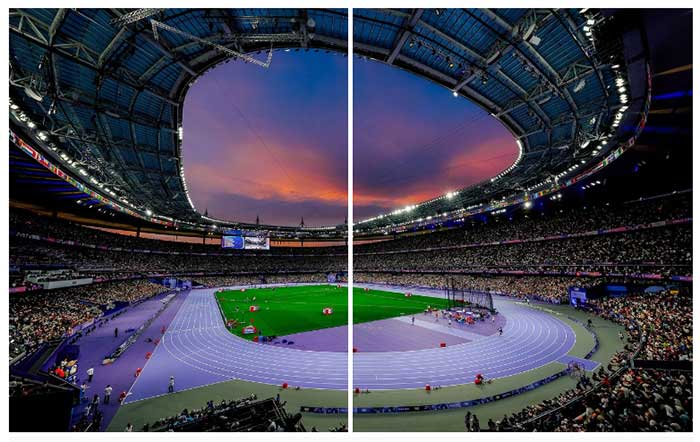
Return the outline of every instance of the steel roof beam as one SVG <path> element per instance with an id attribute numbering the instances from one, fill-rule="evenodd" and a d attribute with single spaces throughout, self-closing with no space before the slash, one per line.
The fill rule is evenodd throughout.
<path id="1" fill-rule="evenodd" d="M 105 64 L 107 62 L 112 51 L 115 47 L 121 40 L 124 35 L 128 30 L 124 27 L 119 29 L 119 30 L 101 52 L 98 58 L 97 68 L 101 69 Z"/>
<path id="2" fill-rule="evenodd" d="M 419 8 L 414 10 L 413 14 L 407 18 L 402 31 L 399 37 L 396 41 L 386 61 L 387 63 L 391 65 L 397 57 L 406 41 L 411 34 L 413 29 L 423 13 L 424 10 Z"/>
<path id="3" fill-rule="evenodd" d="M 174 106 L 178 106 L 177 102 L 169 98 L 165 94 L 154 89 L 149 85 L 139 83 L 133 79 L 127 80 L 128 76 L 133 78 L 133 74 L 129 75 L 129 71 L 122 67 L 119 69 L 121 76 L 114 71 L 101 69 L 93 62 L 85 60 L 73 53 L 67 50 L 67 45 L 51 46 L 35 36 L 29 34 L 18 28 L 10 26 L 10 31 L 15 34 L 33 42 L 50 52 L 54 52 L 82 66 L 109 77 L 118 82 L 123 83 L 137 90 L 141 90 Z M 84 45 L 74 46 L 75 49 L 85 48 Z"/>
<path id="4" fill-rule="evenodd" d="M 153 39 L 149 34 L 148 36 L 148 31 L 144 31 L 141 36 L 153 47 L 163 54 L 166 57 L 172 60 L 177 64 L 184 70 L 193 76 L 197 75 L 196 71 L 187 63 L 183 61 L 162 41 L 164 37 L 162 37 L 157 41 Z"/>
<path id="5" fill-rule="evenodd" d="M 539 67 L 534 63 L 530 63 L 532 68 L 536 70 L 542 77 L 548 80 L 552 86 L 556 87 L 561 80 L 560 75 L 539 52 L 532 45 L 529 41 L 523 39 L 522 43 L 530 55 L 536 58 L 539 63 L 547 70 L 549 77 L 545 75 Z M 512 35 L 515 31 L 516 27 L 509 24 L 502 19 L 494 12 L 489 9 L 481 9 L 481 11 L 505 30 L 507 34 Z M 491 27 L 481 19 L 473 14 L 469 14 L 481 22 L 496 34 L 500 38 L 505 40 L 514 50 L 521 51 L 513 40 L 498 33 Z M 577 113 L 577 108 L 576 104 L 573 100 L 568 91 L 565 89 L 561 91 L 565 97 L 573 113 Z M 554 14 L 550 11 L 546 18 L 537 21 L 537 26 L 546 20 Z M 555 79 L 554 83 L 551 78 Z"/>
<path id="6" fill-rule="evenodd" d="M 443 39 L 455 45 L 468 54 L 472 59 L 470 63 L 475 64 L 477 69 L 487 73 L 488 64 L 486 58 L 463 42 L 462 42 L 438 29 L 429 24 L 424 21 L 419 19 L 415 25 L 419 25 Z M 479 71 L 463 79 L 456 81 L 456 85 L 452 90 L 459 91 L 468 86 L 469 82 L 479 75 Z M 383 10 L 393 15 L 404 17 L 408 19 L 412 16 L 401 11 L 390 10 Z M 534 108 L 537 107 L 535 110 L 538 114 L 547 118 L 545 113 L 539 107 L 536 103 L 529 104 Z M 501 76 L 506 79 L 510 85 L 518 84 L 503 72 L 500 72 Z M 504 85 L 513 92 L 517 94 L 510 86 Z M 497 114 L 500 112 L 493 112 Z"/>
<path id="7" fill-rule="evenodd" d="M 83 101 L 70 95 L 70 93 L 58 93 L 55 98 L 61 101 L 85 108 L 93 110 L 97 113 L 106 115 L 113 118 L 126 121 L 132 121 L 138 124 L 160 130 L 167 130 L 176 133 L 176 129 L 167 125 L 163 122 L 154 117 L 136 112 L 121 112 L 116 104 L 102 99 L 97 99 L 94 103 Z M 86 95 L 82 90 L 77 92 Z"/>

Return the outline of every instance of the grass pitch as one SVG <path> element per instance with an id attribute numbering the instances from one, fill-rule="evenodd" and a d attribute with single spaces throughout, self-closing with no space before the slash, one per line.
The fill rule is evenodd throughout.
<path id="1" fill-rule="evenodd" d="M 242 335 L 242 327 L 252 323 L 264 336 L 281 336 L 308 331 L 347 325 L 348 309 L 347 289 L 343 287 L 339 288 L 335 285 L 320 285 L 316 286 L 297 286 L 224 291 L 215 295 L 227 320 L 237 320 L 239 325 L 232 330 L 236 335 L 252 340 L 253 335 Z M 395 293 L 376 290 L 365 291 L 361 288 L 354 288 L 354 324 L 418 313 L 423 311 L 427 306 L 442 308 L 447 306 L 446 299 L 418 296 L 407 297 L 402 293 Z M 333 308 L 333 315 L 324 315 L 322 310 L 327 307 Z M 258 306 L 260 310 L 253 312 L 248 311 L 252 305 Z"/>
<path id="2" fill-rule="evenodd" d="M 446 298 L 438 298 L 425 296 L 415 295 L 408 297 L 403 293 L 397 293 L 371 289 L 367 291 L 362 288 L 353 288 L 353 321 L 355 324 L 413 314 L 423 312 L 428 306 L 441 309 L 449 307 Z"/>

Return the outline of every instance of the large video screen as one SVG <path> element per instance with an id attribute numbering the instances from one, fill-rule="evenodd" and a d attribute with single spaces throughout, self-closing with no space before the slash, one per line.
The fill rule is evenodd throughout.
<path id="1" fill-rule="evenodd" d="M 222 248 L 239 249 L 244 249 L 244 241 L 242 236 L 222 236 L 221 243 Z"/>
<path id="2" fill-rule="evenodd" d="M 237 249 L 260 250 L 269 250 L 270 246 L 269 236 L 264 232 L 245 231 L 237 230 L 231 230 L 226 232 L 225 232 L 221 239 L 221 244 L 222 248 Z"/>
<path id="3" fill-rule="evenodd" d="M 257 236 L 253 237 L 244 237 L 244 249 L 261 250 L 269 250 L 270 244 L 269 237 Z"/>

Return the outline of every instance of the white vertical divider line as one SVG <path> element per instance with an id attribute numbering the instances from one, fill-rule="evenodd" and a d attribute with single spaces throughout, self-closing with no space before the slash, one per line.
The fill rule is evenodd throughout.
<path id="1" fill-rule="evenodd" d="M 348 77 L 348 94 L 347 98 L 348 104 L 348 145 L 347 149 L 348 153 L 348 220 L 347 224 L 348 234 L 348 309 L 348 382 L 347 390 L 348 398 L 348 431 L 353 433 L 353 384 L 353 293 L 353 219 L 353 134 L 353 16 L 353 9 L 351 6 L 348 10 Z"/>

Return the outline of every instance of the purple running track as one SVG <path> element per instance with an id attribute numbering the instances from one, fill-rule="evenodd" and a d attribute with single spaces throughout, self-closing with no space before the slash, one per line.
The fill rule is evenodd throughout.
<path id="1" fill-rule="evenodd" d="M 493 331 L 501 325 L 487 323 L 474 326 L 448 327 L 445 320 L 411 326 L 409 317 L 390 320 L 419 333 L 433 333 L 449 343 L 446 348 L 437 348 L 431 341 L 431 348 L 406 351 L 360 351 L 354 354 L 354 368 L 355 387 L 374 389 L 422 388 L 426 383 L 443 386 L 471 383 L 478 372 L 490 379 L 513 375 L 558 361 L 570 351 L 575 342 L 575 335 L 569 326 L 552 315 L 518 304 L 507 298 L 494 298 L 495 306 L 501 313 L 499 320 L 504 330 L 503 337 Z M 212 289 L 203 289 L 190 292 L 143 372 L 132 388 L 126 403 L 166 394 L 169 376 L 175 376 L 177 391 L 234 379 L 277 385 L 284 383 L 294 386 L 343 390 L 347 388 L 347 356 L 341 351 L 309 351 L 278 345 L 262 345 L 238 338 L 225 329 Z M 442 296 L 441 292 L 427 290 L 423 293 L 413 290 L 418 294 Z M 334 340 L 346 336 L 339 326 Z M 385 341 L 378 350 L 397 343 Z M 381 340 L 380 333 L 374 335 L 374 340 Z M 426 320 L 417 314 L 416 322 Z M 321 332 L 317 338 L 325 339 Z"/>
<path id="2" fill-rule="evenodd" d="M 160 395 L 167 394 L 167 386 L 170 375 L 175 377 L 176 392 L 223 381 L 237 379 L 276 385 L 287 383 L 291 386 L 343 390 L 347 389 L 347 354 L 340 352 L 305 351 L 272 345 L 263 345 L 242 339 L 229 332 L 225 327 L 213 293 L 214 289 L 192 290 L 164 335 L 162 341 L 131 390 L 127 403 Z"/>
<path id="3" fill-rule="evenodd" d="M 108 365 L 101 365 L 103 359 L 125 341 L 129 335 L 124 333 L 124 330 L 141 326 L 162 307 L 162 300 L 166 295 L 159 295 L 133 307 L 116 318 L 99 327 L 89 335 L 83 337 L 76 343 L 80 345 L 79 366 L 79 380 L 78 385 L 87 380 L 85 372 L 88 368 L 93 367 L 95 371 L 93 380 L 89 385 L 86 396 L 91 399 L 94 394 L 99 394 L 102 401 L 104 388 L 109 384 L 113 389 L 110 404 L 100 404 L 99 409 L 103 412 L 102 431 L 106 428 L 118 409 L 118 396 L 123 391 L 128 391 L 135 379 L 134 374 L 137 368 L 144 366 L 146 353 L 154 350 L 154 344 L 146 342 L 148 337 L 155 339 L 161 336 L 160 330 L 163 326 L 167 327 L 186 296 L 184 292 L 177 295 L 166 308 L 143 333 L 136 342 L 113 363 Z M 75 409 L 77 420 L 87 404 L 86 402 Z M 121 331 L 118 337 L 114 338 L 114 330 L 117 326 Z"/>
<path id="4" fill-rule="evenodd" d="M 421 388 L 428 384 L 435 386 L 444 386 L 471 383 L 478 372 L 489 378 L 498 378 L 517 374 L 555 362 L 568 353 L 576 342 L 575 334 L 569 326 L 552 315 L 520 305 L 506 298 L 493 298 L 496 309 L 507 319 L 503 329 L 503 337 L 496 334 L 483 336 L 470 342 L 439 348 L 401 352 L 359 352 L 354 354 L 354 387 L 371 390 Z M 443 296 L 440 291 L 414 290 L 416 294 L 432 296 Z M 391 287 L 381 286 L 383 290 L 392 291 Z M 392 290 L 399 292 L 406 289 L 398 287 Z"/>

